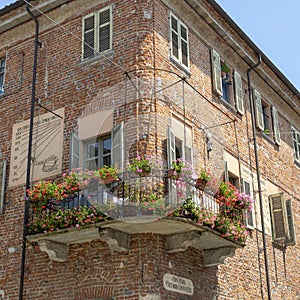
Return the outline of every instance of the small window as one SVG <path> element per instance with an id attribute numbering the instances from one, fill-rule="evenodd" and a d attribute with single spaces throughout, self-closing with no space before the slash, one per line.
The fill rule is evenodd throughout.
<path id="1" fill-rule="evenodd" d="M 286 245 L 290 245 L 295 243 L 295 239 L 293 219 L 292 212 L 292 206 L 290 200 L 284 200 L 284 196 L 282 192 L 281 194 L 270 195 L 269 199 L 270 203 L 271 218 L 272 222 L 273 240 L 276 242 L 283 243 Z"/>
<path id="2" fill-rule="evenodd" d="M 0 58 L 0 96 L 3 92 L 4 94 L 4 83 L 5 67 L 5 60 L 4 58 Z"/>
<path id="3" fill-rule="evenodd" d="M 170 39 L 171 57 L 177 62 L 187 68 L 189 68 L 189 54 L 188 33 L 188 29 L 177 17 L 172 14 L 170 14 Z"/>
<path id="4" fill-rule="evenodd" d="M 83 59 L 85 59 L 93 57 L 99 53 L 102 53 L 112 49 L 112 11 L 111 7 L 106 7 L 98 12 L 87 16 L 83 18 L 83 36 L 82 38 L 83 42 L 82 49 L 83 55 Z"/>
<path id="5" fill-rule="evenodd" d="M 300 163 L 300 132 L 295 129 L 296 128 L 291 128 L 292 137 L 292 141 L 294 154 L 294 158 L 296 162 Z"/>

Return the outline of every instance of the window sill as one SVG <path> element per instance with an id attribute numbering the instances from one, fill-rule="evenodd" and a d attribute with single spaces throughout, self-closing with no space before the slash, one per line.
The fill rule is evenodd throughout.
<path id="1" fill-rule="evenodd" d="M 221 102 L 224 106 L 225 106 L 232 112 L 236 114 L 237 112 L 237 111 L 233 105 L 222 97 L 223 96 L 220 96 Z"/>
<path id="2" fill-rule="evenodd" d="M 112 56 L 114 54 L 114 50 L 108 50 L 108 51 L 98 54 L 92 57 L 86 58 L 82 60 L 81 59 L 80 65 L 84 65 L 96 62 L 97 61 L 104 60 L 108 60 L 107 56 Z"/>
<path id="3" fill-rule="evenodd" d="M 173 57 L 171 55 L 169 58 L 171 62 L 175 64 L 176 66 L 177 67 L 183 71 L 189 76 L 191 76 L 192 73 L 190 71 L 188 67 L 182 64 Z"/>
<path id="4" fill-rule="evenodd" d="M 294 158 L 294 162 L 296 166 L 300 168 L 300 161 L 299 161 Z"/>
<path id="5" fill-rule="evenodd" d="M 262 133 L 262 137 L 274 146 L 276 145 L 274 140 L 268 135 L 263 132 Z"/>

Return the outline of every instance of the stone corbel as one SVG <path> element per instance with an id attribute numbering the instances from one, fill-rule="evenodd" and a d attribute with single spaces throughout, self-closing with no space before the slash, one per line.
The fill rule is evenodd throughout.
<path id="1" fill-rule="evenodd" d="M 38 242 L 40 250 L 46 252 L 51 260 L 59 262 L 64 262 L 67 260 L 68 256 L 69 248 L 68 244 L 65 244 L 50 240 L 44 239 L 43 240 L 39 240 Z"/>
<path id="2" fill-rule="evenodd" d="M 203 250 L 203 266 L 205 267 L 209 267 L 216 266 L 222 264 L 227 257 L 233 257 L 235 252 L 235 247 L 233 247 L 227 246 L 229 247 L 224 247 L 213 249 Z"/>
<path id="3" fill-rule="evenodd" d="M 100 240 L 107 242 L 108 245 L 110 250 L 119 251 L 128 251 L 130 248 L 130 236 L 127 234 L 123 232 L 111 229 L 112 228 L 99 228 L 99 236 Z"/>

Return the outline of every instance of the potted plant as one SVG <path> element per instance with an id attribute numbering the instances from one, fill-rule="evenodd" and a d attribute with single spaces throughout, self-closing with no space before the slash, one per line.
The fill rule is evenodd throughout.
<path id="1" fill-rule="evenodd" d="M 96 174 L 100 177 L 100 181 L 104 183 L 105 184 L 109 184 L 115 181 L 117 181 L 119 180 L 118 175 L 118 171 L 116 167 L 112 166 L 108 166 L 104 165 L 103 167 L 99 168 L 96 172 Z"/>
<path id="2" fill-rule="evenodd" d="M 199 176 L 196 180 L 195 187 L 201 190 L 204 190 L 207 183 L 211 180 L 211 176 L 210 176 L 209 172 L 204 169 L 202 169 Z"/>
<path id="3" fill-rule="evenodd" d="M 230 73 L 230 69 L 227 64 L 226 61 L 225 61 L 221 63 L 221 73 L 222 79 L 226 79 L 228 74 Z"/>
<path id="4" fill-rule="evenodd" d="M 172 179 L 179 180 L 177 179 L 183 180 L 187 180 L 191 179 L 194 175 L 194 172 L 192 167 L 190 163 L 186 161 L 182 158 L 178 158 L 172 162 L 171 169 L 168 170 L 168 172 L 167 177 Z"/>
<path id="5" fill-rule="evenodd" d="M 149 160 L 149 159 L 144 156 L 137 156 L 137 157 L 133 159 L 133 161 L 129 164 L 128 169 L 134 172 L 140 176 L 144 176 L 150 173 L 151 171 L 151 164 Z"/>

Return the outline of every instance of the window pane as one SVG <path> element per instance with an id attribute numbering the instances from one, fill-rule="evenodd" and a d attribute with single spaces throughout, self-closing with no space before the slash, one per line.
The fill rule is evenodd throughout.
<path id="1" fill-rule="evenodd" d="M 99 28 L 99 52 L 100 52 L 111 49 L 110 48 L 110 27 L 108 24 L 107 26 Z"/>
<path id="2" fill-rule="evenodd" d="M 188 66 L 188 50 L 187 43 L 183 41 L 182 41 L 181 45 L 182 51 L 182 63 L 186 66 Z"/>
<path id="3" fill-rule="evenodd" d="M 98 159 L 95 159 L 87 161 L 87 165 L 86 163 L 88 170 L 96 170 L 98 167 Z"/>
<path id="4" fill-rule="evenodd" d="M 109 23 L 110 21 L 110 9 L 106 9 L 108 10 L 102 11 L 99 15 L 99 24 L 101 25 L 105 23 Z"/>
<path id="5" fill-rule="evenodd" d="M 111 138 L 104 140 L 103 143 L 103 152 L 104 156 L 106 154 L 110 154 L 111 152 Z"/>
<path id="6" fill-rule="evenodd" d="M 98 142 L 94 142 L 96 143 L 92 143 L 88 144 L 88 152 L 87 157 L 89 158 L 98 157 L 99 149 L 99 147 Z"/>
<path id="7" fill-rule="evenodd" d="M 178 32 L 177 24 L 177 20 L 173 17 L 171 17 L 171 22 L 172 26 L 171 24 L 173 30 L 176 32 Z"/>
<path id="8" fill-rule="evenodd" d="M 174 32 L 172 32 L 172 51 L 173 57 L 174 55 L 177 59 L 178 57 L 178 35 Z"/>

